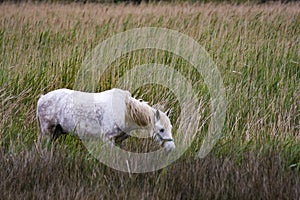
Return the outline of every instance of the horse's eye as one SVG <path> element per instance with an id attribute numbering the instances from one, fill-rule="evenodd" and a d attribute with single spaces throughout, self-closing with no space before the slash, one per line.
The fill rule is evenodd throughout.
<path id="1" fill-rule="evenodd" d="M 163 127 L 162 129 L 159 130 L 162 134 L 164 131 Z"/>

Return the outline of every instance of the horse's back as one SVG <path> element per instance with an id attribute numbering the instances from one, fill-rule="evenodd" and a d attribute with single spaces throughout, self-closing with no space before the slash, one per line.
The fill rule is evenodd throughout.
<path id="1" fill-rule="evenodd" d="M 90 93 L 72 90 L 64 88 L 60 89 L 58 89 L 50 92 L 44 95 L 41 95 L 38 101 L 37 106 L 37 115 L 42 110 L 49 109 L 55 107 L 56 109 L 60 107 L 64 107 L 68 104 L 75 104 L 79 105 L 83 103 L 92 103 L 119 102 L 124 101 L 125 97 L 131 95 L 128 91 L 116 88 L 115 88 L 98 93 Z"/>

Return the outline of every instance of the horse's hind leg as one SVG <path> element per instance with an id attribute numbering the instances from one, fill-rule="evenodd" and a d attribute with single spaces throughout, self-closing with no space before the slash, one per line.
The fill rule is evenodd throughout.
<path id="1" fill-rule="evenodd" d="M 64 134 L 66 134 L 68 133 L 64 131 L 60 124 L 57 124 L 55 127 L 52 137 L 52 140 L 55 140 L 60 136 Z"/>

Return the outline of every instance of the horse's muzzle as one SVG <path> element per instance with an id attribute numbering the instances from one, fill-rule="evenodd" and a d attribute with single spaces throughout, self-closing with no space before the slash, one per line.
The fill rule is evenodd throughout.
<path id="1" fill-rule="evenodd" d="M 165 142 L 163 145 L 164 148 L 167 153 L 171 152 L 171 151 L 175 150 L 176 147 L 174 141 L 167 141 L 169 142 Z"/>

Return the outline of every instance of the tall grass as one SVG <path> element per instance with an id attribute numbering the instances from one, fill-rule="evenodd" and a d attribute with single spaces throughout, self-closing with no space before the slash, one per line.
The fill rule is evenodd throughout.
<path id="1" fill-rule="evenodd" d="M 299 198 L 300 138 L 299 112 L 300 92 L 299 40 L 300 30 L 300 4 L 233 5 L 225 4 L 203 4 L 199 5 L 179 4 L 106 5 L 94 4 L 4 4 L 0 4 L 0 97 L 1 101 L 0 144 L 0 174 L 1 180 L 0 193 L 7 198 L 23 197 L 32 198 L 90 198 L 129 197 L 178 199 L 203 198 L 286 198 L 295 199 Z M 124 174 L 105 167 L 90 157 L 79 141 L 71 137 L 63 138 L 49 149 L 38 149 L 35 142 L 38 132 L 35 115 L 36 103 L 40 94 L 62 87 L 72 88 L 78 71 L 86 55 L 101 41 L 117 33 L 133 28 L 148 26 L 169 28 L 177 30 L 192 37 L 206 49 L 215 61 L 224 79 L 228 104 L 226 120 L 221 139 L 207 158 L 200 160 L 194 160 L 195 152 L 200 146 L 208 126 L 204 125 L 189 151 L 179 160 L 171 166 L 161 171 L 142 175 Z M 156 60 L 163 64 L 170 64 L 183 73 L 194 83 L 193 87 L 200 91 L 205 118 L 209 118 L 209 94 L 200 76 L 193 72 L 190 65 L 180 58 L 165 52 L 160 52 Z M 152 62 L 154 52 L 150 50 L 133 52 L 121 58 L 113 64 L 109 78 L 99 84 L 99 90 L 113 87 L 118 76 L 110 76 L 120 71 L 129 69 L 135 65 Z M 180 110 L 172 94 L 158 86 L 147 86 L 133 93 L 153 103 L 161 102 L 175 109 L 171 119 L 174 124 Z M 130 139 L 127 147 L 138 151 L 145 147 L 133 146 L 140 140 Z"/>

